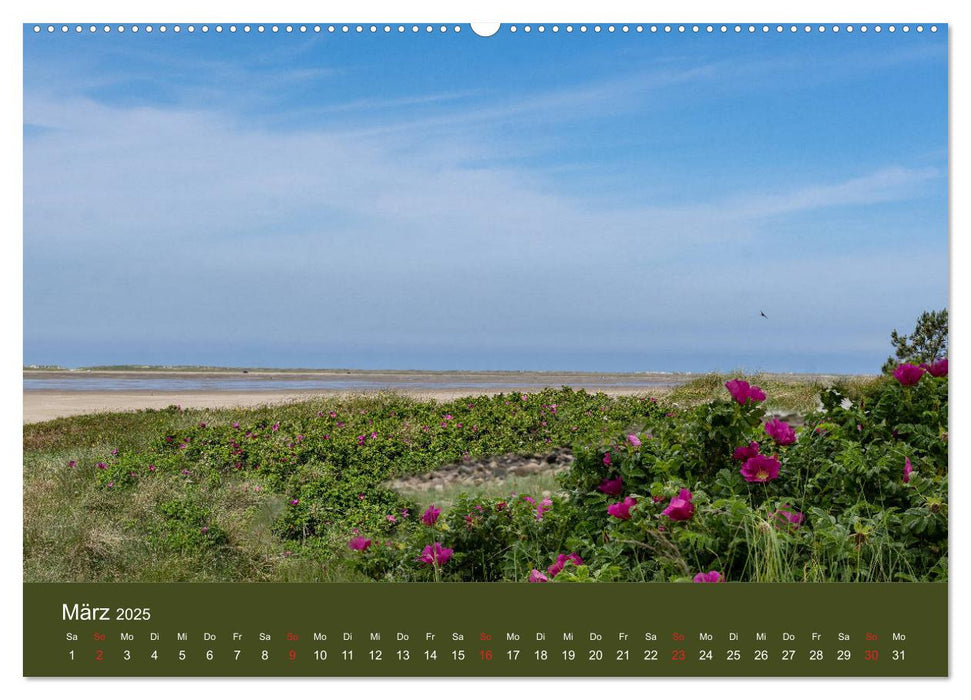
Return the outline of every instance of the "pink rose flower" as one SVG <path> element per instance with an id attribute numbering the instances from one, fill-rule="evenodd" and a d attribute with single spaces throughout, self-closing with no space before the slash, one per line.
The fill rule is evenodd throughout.
<path id="1" fill-rule="evenodd" d="M 433 564 L 439 566 L 443 565 L 449 561 L 453 554 L 453 549 L 443 547 L 440 542 L 436 542 L 432 545 L 427 545 L 420 556 L 418 557 L 418 561 L 427 564 Z"/>
<path id="2" fill-rule="evenodd" d="M 630 509 L 638 502 L 632 497 L 628 496 L 621 502 L 619 502 L 609 505 L 607 509 L 608 514 L 619 519 L 624 520 L 630 519 Z"/>
<path id="3" fill-rule="evenodd" d="M 571 553 L 568 555 L 558 554 L 555 563 L 548 567 L 547 572 L 552 579 L 561 572 L 565 566 L 567 562 L 571 562 L 578 566 L 582 566 L 584 561 L 575 553 Z"/>
<path id="4" fill-rule="evenodd" d="M 693 580 L 697 583 L 719 583 L 724 581 L 722 574 L 717 571 L 713 570 L 706 573 L 698 573 Z"/>
<path id="5" fill-rule="evenodd" d="M 631 445 L 636 447 L 642 444 L 640 440 L 637 435 L 633 434 L 628 434 L 627 439 Z"/>
<path id="6" fill-rule="evenodd" d="M 918 383 L 925 370 L 923 368 L 910 364 L 905 363 L 900 365 L 894 370 L 893 375 L 902 386 L 912 386 Z"/>
<path id="7" fill-rule="evenodd" d="M 748 446 L 743 446 L 735 448 L 733 455 L 733 459 L 739 460 L 743 462 L 759 454 L 759 444 L 753 440 Z"/>
<path id="8" fill-rule="evenodd" d="M 543 582 L 549 582 L 549 578 L 544 574 L 538 570 L 534 568 L 531 572 L 529 576 L 528 581 L 532 583 Z"/>
<path id="9" fill-rule="evenodd" d="M 427 526 L 434 526 L 436 523 L 441 513 L 441 509 L 437 508 L 432 504 L 428 508 L 421 517 L 421 522 Z"/>
<path id="10" fill-rule="evenodd" d="M 765 482 L 776 479 L 779 475 L 780 467 L 780 463 L 776 458 L 763 455 L 758 455 L 747 460 L 739 471 L 747 482 Z"/>
<path id="11" fill-rule="evenodd" d="M 759 387 L 750 385 L 748 382 L 740 379 L 735 379 L 724 383 L 734 400 L 740 404 L 746 404 L 750 399 L 754 402 L 760 402 L 765 400 L 766 396 Z"/>
<path id="12" fill-rule="evenodd" d="M 349 548 L 356 551 L 365 551 L 371 544 L 371 540 L 360 536 L 358 536 L 351 539 L 348 544 Z"/>
<path id="13" fill-rule="evenodd" d="M 661 513 L 667 516 L 674 521 L 681 521 L 690 519 L 693 515 L 694 509 L 693 503 L 691 502 L 693 497 L 690 491 L 686 489 L 681 489 L 676 497 L 672 498 L 669 504 Z"/>
<path id="14" fill-rule="evenodd" d="M 604 479 L 597 488 L 598 490 L 607 495 L 612 496 L 619 496 L 623 490 L 623 480 L 621 476 L 619 476 L 614 479 Z"/>
<path id="15" fill-rule="evenodd" d="M 905 459 L 905 465 L 903 471 L 903 483 L 910 483 L 910 476 L 913 470 L 912 464 L 907 456 Z"/>
<path id="16" fill-rule="evenodd" d="M 782 446 L 791 444 L 796 441 L 796 435 L 794 429 L 786 423 L 777 419 L 765 423 L 765 431 L 778 445 Z"/>
<path id="17" fill-rule="evenodd" d="M 798 529 L 800 525 L 804 522 L 805 518 L 804 514 L 793 509 L 787 504 L 774 513 L 777 527 L 784 524 L 792 529 Z"/>
<path id="18" fill-rule="evenodd" d="M 943 358 L 928 364 L 922 364 L 919 366 L 935 377 L 945 377 L 948 373 L 948 358 Z"/>
<path id="19" fill-rule="evenodd" d="M 551 498 L 545 498 L 537 505 L 536 512 L 536 519 L 541 520 L 545 512 L 551 509 L 553 504 Z"/>

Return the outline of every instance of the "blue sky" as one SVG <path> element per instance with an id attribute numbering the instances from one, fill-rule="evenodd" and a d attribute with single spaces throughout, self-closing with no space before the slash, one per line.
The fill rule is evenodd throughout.
<path id="1" fill-rule="evenodd" d="M 426 369 L 731 370 L 875 372 L 888 354 L 890 329 L 909 330 L 920 311 L 947 305 L 947 33 L 873 34 L 509 34 L 478 38 L 466 29 L 461 34 L 134 34 L 24 34 L 24 363 L 74 365 L 127 363 Z"/>

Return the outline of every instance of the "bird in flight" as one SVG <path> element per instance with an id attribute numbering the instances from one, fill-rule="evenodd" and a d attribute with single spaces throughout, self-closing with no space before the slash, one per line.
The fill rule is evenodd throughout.
<path id="1" fill-rule="evenodd" d="M 764 312 L 762 311 L 760 311 L 760 314 L 762 317 L 767 319 L 768 318 Z"/>

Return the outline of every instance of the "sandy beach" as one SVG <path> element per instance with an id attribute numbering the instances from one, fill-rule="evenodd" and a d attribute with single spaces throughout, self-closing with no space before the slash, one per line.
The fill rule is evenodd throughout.
<path id="1" fill-rule="evenodd" d="M 23 393 L 23 423 L 33 423 L 79 414 L 165 408 L 171 405 L 193 408 L 249 407 L 305 400 L 313 398 L 382 391 L 394 391 L 418 398 L 446 401 L 463 396 L 501 393 L 509 391 L 536 391 L 545 386 L 552 387 L 571 386 L 593 392 L 600 391 L 612 395 L 634 394 L 659 395 L 690 379 L 692 375 L 642 373 L 630 374 L 517 372 L 456 372 L 284 371 L 214 372 L 166 371 L 133 372 L 129 371 L 72 372 L 24 370 L 24 379 L 44 379 L 63 387 L 79 380 L 101 380 L 119 387 L 127 381 L 139 381 L 162 386 L 170 379 L 192 384 L 217 383 L 244 378 L 249 386 L 263 385 L 267 388 L 246 390 L 194 389 L 173 391 L 159 388 L 147 390 L 124 390 L 25 389 Z M 368 385 L 366 389 L 288 388 L 287 383 L 335 382 L 342 386 L 357 383 Z"/>

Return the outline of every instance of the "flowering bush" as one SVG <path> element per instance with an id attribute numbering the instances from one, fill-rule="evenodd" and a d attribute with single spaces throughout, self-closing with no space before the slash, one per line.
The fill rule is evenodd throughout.
<path id="1" fill-rule="evenodd" d="M 923 367 L 905 363 L 900 365 L 893 371 L 893 375 L 902 386 L 912 386 L 918 383 L 925 371 Z"/>
<path id="2" fill-rule="evenodd" d="M 216 561 L 233 561 L 247 545 L 241 535 L 262 526 L 260 537 L 277 542 L 288 571 L 313 564 L 315 577 L 330 576 L 331 568 L 383 581 L 504 581 L 560 583 L 574 581 L 864 581 L 943 580 L 947 579 L 948 391 L 946 359 L 921 367 L 912 366 L 852 394 L 839 385 L 821 391 L 821 409 L 790 423 L 765 414 L 773 396 L 741 379 L 727 382 L 720 398 L 687 409 L 634 397 L 611 398 L 570 390 L 465 398 L 444 405 L 392 396 L 280 415 L 267 408 L 229 420 L 181 420 L 181 414 L 160 413 L 158 431 L 150 444 L 59 456 L 72 484 L 88 479 L 107 506 L 131 499 L 145 504 L 149 515 L 125 524 L 155 549 Z M 452 505 L 417 506 L 382 484 L 395 477 L 428 471 L 442 464 L 513 452 L 534 454 L 570 444 L 575 462 L 559 477 L 562 491 L 551 495 L 522 493 L 498 498 L 462 496 Z M 265 576 L 262 564 L 251 564 L 254 578 Z"/>
<path id="3" fill-rule="evenodd" d="M 800 430 L 777 419 L 765 421 L 762 403 L 748 398 L 751 387 L 743 382 L 728 382 L 731 401 L 715 401 L 681 413 L 646 421 L 639 446 L 634 447 L 621 433 L 610 443 L 575 449 L 574 468 L 562 478 L 577 512 L 575 530 L 590 545 L 583 557 L 589 566 L 616 565 L 628 580 L 700 580 L 711 572 L 732 581 L 836 580 L 845 581 L 943 580 L 947 575 L 947 379 L 920 371 L 916 383 L 882 380 L 851 402 L 838 386 L 822 391 L 822 411 L 807 416 Z M 617 514 L 620 495 L 639 504 L 623 518 Z M 757 438 L 767 435 L 774 440 L 774 451 L 762 454 Z M 599 456 L 609 450 L 613 462 L 606 467 Z M 602 486 L 622 483 L 622 491 Z"/>

